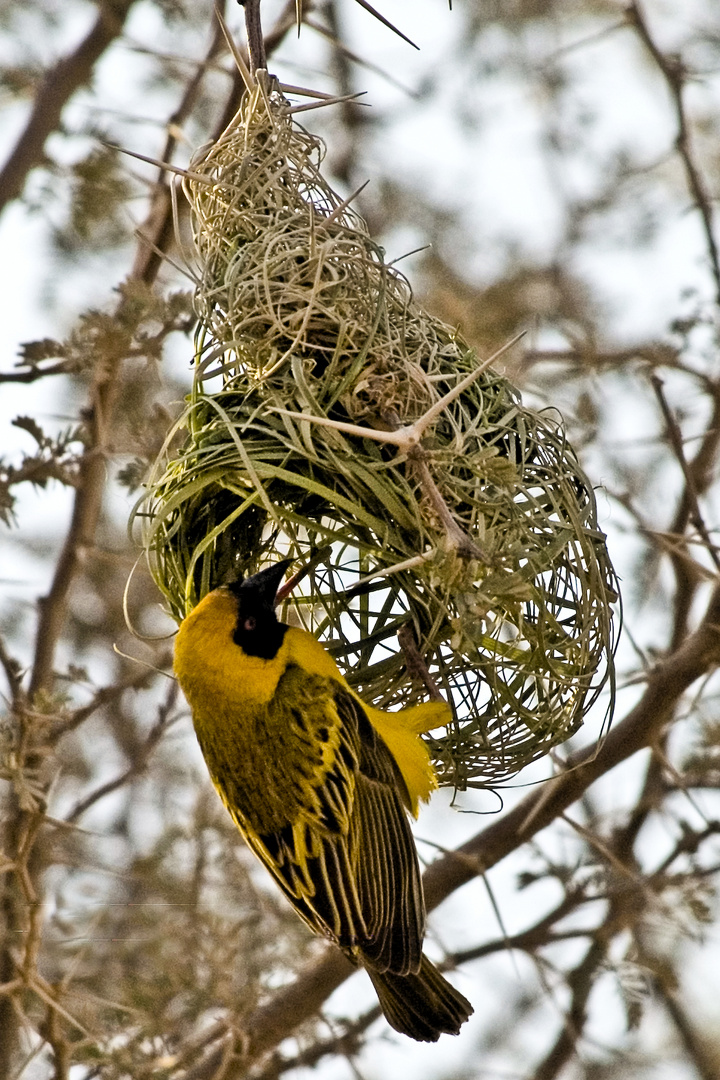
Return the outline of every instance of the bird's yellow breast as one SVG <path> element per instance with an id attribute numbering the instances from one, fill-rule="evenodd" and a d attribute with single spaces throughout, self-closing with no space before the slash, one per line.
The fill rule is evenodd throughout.
<path id="1" fill-rule="evenodd" d="M 348 685 L 331 656 L 311 634 L 301 629 L 288 628 L 276 655 L 269 659 L 247 655 L 233 640 L 237 619 L 237 600 L 227 588 L 220 588 L 207 595 L 181 624 L 175 643 L 174 669 L 193 713 L 194 724 L 206 757 L 220 757 L 232 739 L 236 747 L 233 758 L 247 738 L 252 740 L 259 716 L 278 704 L 274 701 L 280 680 L 290 665 L 295 665 L 308 675 L 334 680 L 360 701 L 358 696 Z M 371 723 L 391 751 L 405 780 L 413 813 L 417 814 L 419 801 L 427 799 L 437 784 L 427 748 L 419 733 L 449 722 L 451 712 L 445 703 L 428 703 L 394 713 L 385 713 L 361 702 Z"/>

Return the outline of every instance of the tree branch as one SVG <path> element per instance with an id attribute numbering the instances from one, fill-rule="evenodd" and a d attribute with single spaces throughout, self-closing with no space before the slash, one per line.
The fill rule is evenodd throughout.
<path id="1" fill-rule="evenodd" d="M 699 169 L 693 157 L 688 120 L 683 96 L 687 73 L 681 58 L 677 56 L 664 54 L 653 38 L 638 0 L 633 0 L 625 10 L 628 21 L 636 30 L 640 39 L 657 66 L 667 85 L 673 102 L 677 123 L 675 146 L 684 167 L 688 185 L 693 201 L 701 216 L 707 249 L 716 290 L 715 301 L 720 307 L 720 255 L 714 233 L 714 217 L 712 201 L 706 189 Z"/>
<path id="2" fill-rule="evenodd" d="M 586 1021 L 587 1005 L 594 982 L 595 974 L 604 961 L 607 953 L 607 941 L 598 934 L 591 944 L 579 964 L 567 975 L 567 983 L 571 993 L 571 1003 L 562 1027 L 553 1045 L 533 1073 L 533 1080 L 554 1080 L 574 1053 Z"/>
<path id="3" fill-rule="evenodd" d="M 73 823 L 92 806 L 104 797 L 123 786 L 130 780 L 143 772 L 152 753 L 160 741 L 171 721 L 171 714 L 177 700 L 179 689 L 176 680 L 171 680 L 165 700 L 159 707 L 156 721 L 128 768 L 113 779 L 101 785 L 75 804 L 65 818 L 66 823 Z"/>
<path id="4" fill-rule="evenodd" d="M 264 70 L 268 67 L 260 15 L 260 0 L 238 0 L 244 9 L 248 47 L 252 71 Z"/>
<path id="5" fill-rule="evenodd" d="M 22 192 L 28 173 L 42 161 L 44 145 L 48 137 L 58 126 L 63 108 L 75 91 L 89 81 L 96 63 L 108 46 L 120 35 L 134 0 L 101 0 L 98 16 L 91 30 L 73 52 L 63 58 L 45 76 L 35 97 L 31 114 L 25 127 L 0 174 L 0 211 Z"/>

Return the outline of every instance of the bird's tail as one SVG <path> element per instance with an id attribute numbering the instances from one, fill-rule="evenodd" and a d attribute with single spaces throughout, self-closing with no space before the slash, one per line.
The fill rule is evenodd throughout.
<path id="1" fill-rule="evenodd" d="M 416 974 L 399 975 L 389 972 L 381 973 L 368 968 L 368 973 L 372 981 L 384 1014 L 389 1024 L 396 1030 L 418 1041 L 435 1042 L 442 1033 L 457 1035 L 461 1026 L 473 1012 L 473 1008 L 464 996 L 449 983 L 424 954 L 420 969 Z"/>

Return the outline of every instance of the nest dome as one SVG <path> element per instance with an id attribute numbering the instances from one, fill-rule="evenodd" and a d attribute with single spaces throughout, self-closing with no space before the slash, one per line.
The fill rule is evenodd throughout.
<path id="1" fill-rule="evenodd" d="M 498 784 L 572 734 L 612 673 L 614 574 L 597 520 L 594 494 L 556 418 L 525 408 L 515 387 L 480 360 L 456 331 L 420 309 L 403 274 L 387 262 L 363 221 L 331 188 L 320 173 L 324 145 L 294 122 L 292 109 L 271 79 L 261 79 L 219 141 L 195 156 L 185 186 L 193 211 L 198 325 L 194 385 L 180 422 L 187 436 L 181 451 L 161 455 L 141 507 L 152 572 L 177 620 L 230 574 L 253 572 L 275 558 L 292 557 L 313 567 L 286 603 L 285 618 L 309 629 L 328 646 L 349 682 L 377 707 L 394 707 L 422 700 L 435 685 L 453 705 L 453 725 L 428 737 L 441 782 L 460 787 Z"/>

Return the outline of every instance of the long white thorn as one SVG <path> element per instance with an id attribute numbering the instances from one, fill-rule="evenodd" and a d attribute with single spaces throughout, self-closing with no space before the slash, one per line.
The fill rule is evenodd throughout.
<path id="1" fill-rule="evenodd" d="M 305 421 L 334 429 L 348 434 L 371 439 L 375 441 L 390 443 L 399 447 L 405 444 L 401 434 L 404 429 L 400 429 L 396 431 L 387 431 L 355 425 L 340 421 L 336 421 L 326 417 L 318 417 L 303 413 L 295 412 L 278 407 L 273 407 L 269 410 L 300 421 Z"/>
<path id="2" fill-rule="evenodd" d="M 489 366 L 522 338 L 527 331 L 522 331 L 493 354 L 477 368 L 463 379 L 421 417 L 411 425 L 404 426 L 390 431 L 357 425 L 284 409 L 280 407 L 272 407 L 271 411 L 299 420 L 334 429 L 347 434 L 396 446 L 402 453 L 410 453 L 420 445 L 421 438 L 428 427 L 466 388 L 473 384 Z"/>
<path id="3" fill-rule="evenodd" d="M 318 101 L 307 104 L 295 106 L 290 106 L 287 111 L 291 115 L 302 112 L 310 111 L 334 104 L 346 102 L 350 102 L 367 107 L 370 107 L 368 103 L 357 100 L 368 92 L 362 91 L 356 93 L 340 96 L 324 98 Z"/>
<path id="4" fill-rule="evenodd" d="M 528 331 L 521 331 L 486 360 L 477 368 L 457 384 L 422 416 L 411 425 L 403 429 L 408 437 L 417 443 L 420 439 L 429 425 L 466 389 L 471 385 L 502 355 L 519 341 Z"/>
<path id="5" fill-rule="evenodd" d="M 214 184 L 216 181 L 210 177 L 142 154 L 132 151 L 113 143 L 102 141 L 105 146 L 131 157 L 153 165 L 162 170 L 170 172 L 182 177 L 207 184 Z"/>
<path id="6" fill-rule="evenodd" d="M 437 548 L 433 548 L 426 552 L 390 566 L 373 572 L 361 578 L 345 591 L 350 592 L 372 581 L 409 569 L 419 566 L 433 558 L 437 552 Z"/>
<path id="7" fill-rule="evenodd" d="M 333 212 L 325 219 L 325 223 L 329 224 L 338 218 L 358 195 L 366 188 L 370 181 L 368 179 L 351 195 L 337 206 Z"/>
<path id="8" fill-rule="evenodd" d="M 527 334 L 527 329 L 523 330 L 490 356 L 463 379 L 413 423 L 403 428 L 397 428 L 393 431 L 383 431 L 378 428 L 363 428 L 355 423 L 347 423 L 343 420 L 331 420 L 326 416 L 311 416 L 307 413 L 294 413 L 289 409 L 274 406 L 271 411 L 294 419 L 320 424 L 321 428 L 330 428 L 348 435 L 356 435 L 360 438 L 370 438 L 377 443 L 387 443 L 398 448 L 402 454 L 409 454 L 420 445 L 420 440 L 431 423 L 465 390 L 482 375 L 495 360 L 514 345 Z"/>
<path id="9" fill-rule="evenodd" d="M 243 57 L 242 56 L 224 18 L 224 16 L 219 4 L 215 4 L 215 13 L 229 49 L 234 59 L 238 69 L 248 91 L 252 91 L 256 84 L 255 80 Z"/>
<path id="10" fill-rule="evenodd" d="M 280 82 L 279 89 L 284 93 L 324 100 L 332 99 L 336 96 L 329 93 Z"/>

